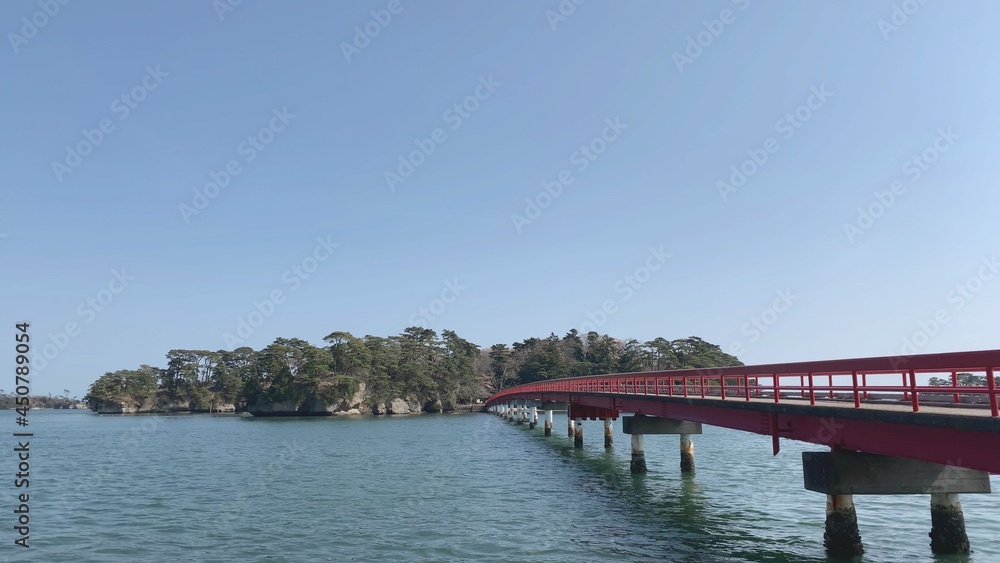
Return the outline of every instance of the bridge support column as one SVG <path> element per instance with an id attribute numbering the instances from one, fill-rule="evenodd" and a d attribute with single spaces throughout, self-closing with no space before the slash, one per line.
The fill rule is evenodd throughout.
<path id="1" fill-rule="evenodd" d="M 646 471 L 645 459 L 641 446 L 641 438 L 639 442 L 641 465 L 636 458 L 636 437 L 648 434 L 679 434 L 681 447 L 681 472 L 693 472 L 694 468 L 693 447 L 692 435 L 702 433 L 702 423 L 638 415 L 634 416 L 623 417 L 623 432 L 632 435 L 633 455 L 631 468 L 633 473 Z M 636 466 L 641 466 L 641 470 L 636 470 Z"/>
<path id="2" fill-rule="evenodd" d="M 642 434 L 631 434 L 631 453 L 630 472 L 634 474 L 637 473 L 645 473 L 647 470 L 644 451 L 643 436 Z"/>
<path id="3" fill-rule="evenodd" d="M 824 546 L 829 554 L 835 557 L 853 557 L 864 554 L 864 550 L 858 526 L 855 508 L 852 494 L 844 495 L 827 495 L 826 516 L 824 539 Z"/>
<path id="4" fill-rule="evenodd" d="M 533 430 L 536 427 L 538 419 L 537 408 L 538 407 L 532 406 L 530 412 L 529 429 Z"/>
<path id="5" fill-rule="evenodd" d="M 970 545 L 966 530 L 963 512 L 960 501 L 960 494 L 937 493 L 931 495 L 931 529 L 930 534 L 932 552 L 938 554 L 970 554 Z"/>
<path id="6" fill-rule="evenodd" d="M 575 436 L 574 425 L 574 421 L 569 412 L 567 412 L 568 423 L 568 436 L 572 438 L 573 437 Z"/>
<path id="7" fill-rule="evenodd" d="M 583 422 L 582 418 L 578 418 L 575 420 L 574 441 L 574 448 L 578 449 L 583 448 Z"/>
<path id="8" fill-rule="evenodd" d="M 604 417 L 604 445 L 606 449 L 613 447 L 613 419 L 610 417 Z"/>
<path id="9" fill-rule="evenodd" d="M 508 406 L 508 421 L 513 423 L 514 422 L 515 422 L 516 411 L 516 407 L 512 404 Z"/>
<path id="10" fill-rule="evenodd" d="M 862 553 L 860 535 L 857 534 L 852 495 L 877 494 L 930 494 L 932 528 L 930 534 L 932 552 L 942 554 L 970 553 L 970 548 L 959 498 L 959 493 L 990 493 L 989 473 L 960 467 L 838 449 L 831 452 L 802 452 L 805 489 L 828 494 L 827 523 L 824 545 L 831 554 L 852 556 Z"/>
<path id="11" fill-rule="evenodd" d="M 680 468 L 682 473 L 693 473 L 695 469 L 694 456 L 694 448 L 693 441 L 690 434 L 680 434 Z"/>
<path id="12" fill-rule="evenodd" d="M 546 418 L 544 424 L 544 436 L 551 436 L 552 432 L 554 416 L 554 411 L 550 409 L 545 411 L 546 413 Z"/>
<path id="13" fill-rule="evenodd" d="M 523 425 L 527 417 L 526 408 L 522 401 L 522 405 L 518 407 L 518 414 L 516 424 L 519 425 Z"/>

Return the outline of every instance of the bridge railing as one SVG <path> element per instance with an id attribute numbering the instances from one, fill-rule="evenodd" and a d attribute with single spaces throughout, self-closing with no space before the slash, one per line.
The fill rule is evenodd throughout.
<path id="1" fill-rule="evenodd" d="M 922 398 L 924 404 L 988 405 L 992 417 L 1000 416 L 995 372 L 1000 368 L 1000 350 L 987 351 L 870 358 L 706 369 L 600 375 L 550 380 L 515 386 L 497 393 L 487 403 L 537 393 L 575 393 L 707 398 L 722 400 L 772 400 L 776 403 L 807 400 L 811 406 L 818 401 L 853 401 L 854 408 L 862 408 L 864 403 L 893 401 L 911 404 L 913 412 L 919 412 Z M 959 376 L 962 372 L 985 376 L 986 386 L 959 386 Z M 931 385 L 919 382 L 934 376 L 949 381 L 950 385 Z"/>

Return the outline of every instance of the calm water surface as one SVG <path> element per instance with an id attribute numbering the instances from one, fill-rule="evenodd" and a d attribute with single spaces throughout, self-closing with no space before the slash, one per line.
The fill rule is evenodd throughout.
<path id="1" fill-rule="evenodd" d="M 2 555 L 8 561 L 478 561 L 825 561 L 822 544 L 825 497 L 803 489 L 799 452 L 817 447 L 783 441 L 781 455 L 770 456 L 770 438 L 710 427 L 696 441 L 697 476 L 681 477 L 675 436 L 651 436 L 646 439 L 648 475 L 630 476 L 628 440 L 617 423 L 616 449 L 604 452 L 601 422 L 585 422 L 585 450 L 575 451 L 558 416 L 553 438 L 484 414 L 314 419 L 265 419 L 200 415 L 121 417 L 70 411 L 31 411 L 31 548 L 13 547 L 14 464 L 8 460 L 2 496 L 6 520 Z M 974 554 L 970 557 L 932 557 L 929 548 L 929 497 L 856 497 L 867 562 L 936 561 L 1000 562 L 1000 506 L 995 495 L 964 495 L 963 503 Z"/>

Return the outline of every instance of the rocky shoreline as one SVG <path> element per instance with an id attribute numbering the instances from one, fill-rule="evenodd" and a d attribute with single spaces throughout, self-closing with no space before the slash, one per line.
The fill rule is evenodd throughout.
<path id="1" fill-rule="evenodd" d="M 140 401 L 130 397 L 124 397 L 122 401 L 106 401 L 96 405 L 92 410 L 98 414 L 167 414 L 248 413 L 256 417 L 346 416 L 375 415 L 406 415 L 428 413 L 452 412 L 461 407 L 471 408 L 472 404 L 458 406 L 443 403 L 439 398 L 426 399 L 396 397 L 390 400 L 372 403 L 363 385 L 353 397 L 331 402 L 309 395 L 300 400 L 268 401 L 263 395 L 259 395 L 242 408 L 230 403 L 212 405 L 210 409 L 196 408 L 188 401 L 166 401 L 149 398 Z"/>

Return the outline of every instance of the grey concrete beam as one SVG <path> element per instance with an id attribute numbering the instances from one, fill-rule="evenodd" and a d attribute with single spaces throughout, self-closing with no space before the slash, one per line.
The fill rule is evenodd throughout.
<path id="1" fill-rule="evenodd" d="M 805 489 L 830 495 L 927 494 L 956 493 L 989 493 L 991 489 L 988 472 L 909 459 L 842 450 L 834 452 L 802 452 Z"/>
<path id="2" fill-rule="evenodd" d="M 628 416 L 622 417 L 623 431 L 626 434 L 702 434 L 702 424 L 698 422 L 683 421 L 658 417 L 640 416 Z"/>

